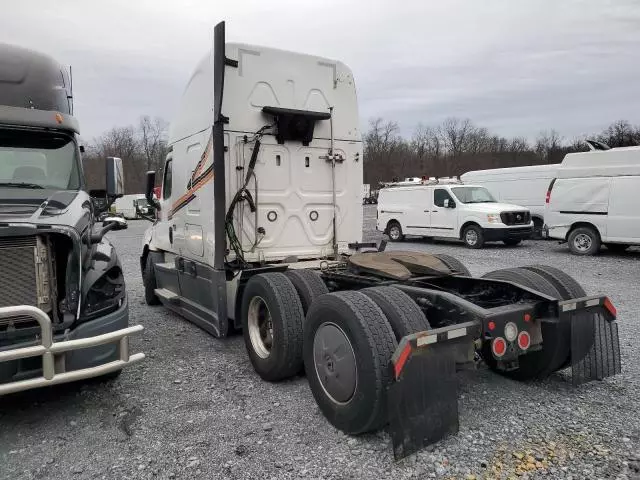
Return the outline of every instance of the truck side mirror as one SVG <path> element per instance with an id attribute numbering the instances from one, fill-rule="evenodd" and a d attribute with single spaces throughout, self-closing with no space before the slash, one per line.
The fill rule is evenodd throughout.
<path id="1" fill-rule="evenodd" d="M 121 158 L 113 157 L 107 157 L 106 162 L 106 193 L 108 198 L 112 201 L 123 196 L 124 194 L 124 176 L 122 162 Z"/>
<path id="2" fill-rule="evenodd" d="M 145 197 L 149 205 L 153 206 L 157 211 L 161 210 L 160 202 L 153 196 L 155 185 L 156 171 L 148 171 L 146 174 L 146 184 Z"/>
<path id="3" fill-rule="evenodd" d="M 444 207 L 445 208 L 449 208 L 449 199 L 444 199 L 443 203 Z"/>

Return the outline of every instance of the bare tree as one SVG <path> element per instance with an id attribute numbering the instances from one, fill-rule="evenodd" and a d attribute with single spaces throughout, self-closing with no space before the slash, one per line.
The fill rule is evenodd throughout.
<path id="1" fill-rule="evenodd" d="M 148 116 L 141 116 L 139 124 L 138 132 L 140 147 L 144 156 L 147 170 L 160 170 L 163 164 L 167 150 L 167 143 L 166 139 L 168 127 L 168 122 L 160 117 L 152 119 Z"/>

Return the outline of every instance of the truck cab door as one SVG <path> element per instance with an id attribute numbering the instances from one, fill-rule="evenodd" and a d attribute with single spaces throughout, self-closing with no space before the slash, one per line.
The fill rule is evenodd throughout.
<path id="1" fill-rule="evenodd" d="M 458 216 L 457 205 L 453 197 L 446 188 L 435 188 L 433 191 L 433 202 L 431 210 L 431 226 L 430 231 L 431 235 L 438 237 L 457 237 L 457 230 Z"/>
<path id="2" fill-rule="evenodd" d="M 160 202 L 161 204 L 161 209 L 158 213 L 159 220 L 154 227 L 154 244 L 161 249 L 173 252 L 173 241 L 172 220 L 173 186 L 173 166 L 171 152 L 167 157 L 164 168 Z"/>

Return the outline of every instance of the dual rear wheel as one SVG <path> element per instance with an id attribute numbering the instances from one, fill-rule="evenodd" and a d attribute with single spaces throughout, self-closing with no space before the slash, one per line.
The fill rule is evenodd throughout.
<path id="1" fill-rule="evenodd" d="M 408 295 L 394 287 L 374 287 L 356 291 L 345 291 L 330 293 L 318 273 L 310 270 L 300 270 L 283 273 L 271 273 L 255 275 L 248 281 L 243 294 L 242 315 L 245 344 L 253 367 L 262 378 L 269 381 L 283 380 L 301 372 L 304 367 L 312 393 L 322 412 L 333 425 L 346 433 L 357 434 L 379 429 L 387 420 L 386 388 L 392 380 L 389 363 L 400 338 L 406 335 L 430 329 L 429 324 L 422 311 Z"/>

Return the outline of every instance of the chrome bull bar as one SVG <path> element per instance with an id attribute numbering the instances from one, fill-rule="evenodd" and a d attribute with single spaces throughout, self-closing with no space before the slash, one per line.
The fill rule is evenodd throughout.
<path id="1" fill-rule="evenodd" d="M 54 342 L 50 319 L 45 312 L 38 308 L 31 306 L 12 306 L 0 308 L 0 319 L 17 316 L 28 316 L 36 320 L 40 326 L 41 334 L 40 345 L 36 345 L 8 350 L 0 352 L 0 363 L 10 361 L 40 356 L 42 357 L 42 373 L 41 377 L 0 384 L 0 396 L 21 391 L 101 376 L 121 369 L 126 366 L 139 362 L 145 358 L 144 353 L 129 354 L 129 335 L 143 331 L 143 326 L 137 325 L 93 337 L 64 341 Z M 119 359 L 100 365 L 67 372 L 64 371 L 64 360 L 56 359 L 55 355 L 70 351 L 99 346 L 119 341 Z"/>

